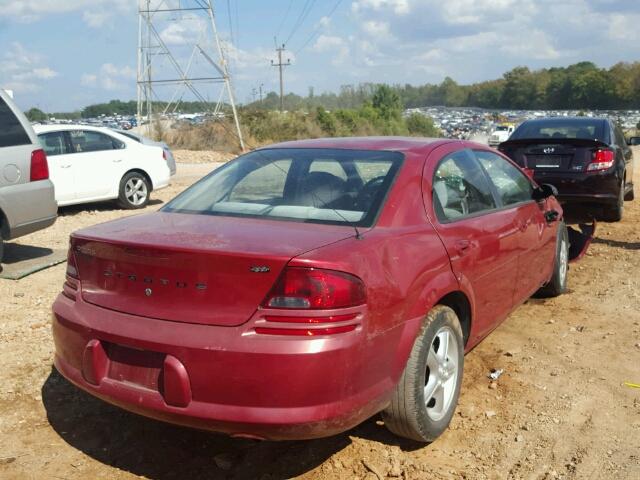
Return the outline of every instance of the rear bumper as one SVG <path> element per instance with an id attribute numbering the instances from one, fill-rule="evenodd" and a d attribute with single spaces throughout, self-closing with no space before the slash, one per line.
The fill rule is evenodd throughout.
<path id="1" fill-rule="evenodd" d="M 534 179 L 539 184 L 549 183 L 553 185 L 557 188 L 559 193 L 558 198 L 561 203 L 568 204 L 615 204 L 618 200 L 622 182 L 615 170 L 598 173 L 567 173 L 563 174 L 556 172 L 546 172 L 538 170 L 535 171 Z"/>
<path id="2" fill-rule="evenodd" d="M 397 345 L 403 328 L 397 328 L 373 340 L 367 338 L 362 325 L 355 331 L 330 337 L 307 338 L 256 335 L 247 324 L 237 327 L 219 327 L 157 320 L 115 312 L 85 303 L 80 297 L 75 302 L 60 294 L 53 306 L 53 333 L 56 351 L 54 363 L 59 372 L 78 387 L 108 402 L 130 411 L 167 422 L 234 435 L 278 440 L 318 438 L 340 433 L 360 423 L 386 406 L 394 386 L 390 373 L 392 363 L 379 348 Z M 133 371 L 129 365 L 122 369 L 109 351 L 114 345 L 160 357 L 158 369 L 132 375 L 140 381 L 122 377 L 122 372 Z"/>
<path id="3" fill-rule="evenodd" d="M 8 227 L 5 239 L 14 239 L 48 227 L 56 221 L 57 215 L 57 205 L 54 194 L 54 187 L 50 179 L 41 181 L 32 182 L 4 187 L 0 190 L 0 208 L 4 213 L 8 222 Z"/>

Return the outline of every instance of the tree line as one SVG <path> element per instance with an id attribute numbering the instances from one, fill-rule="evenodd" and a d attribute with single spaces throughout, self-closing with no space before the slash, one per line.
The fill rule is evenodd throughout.
<path id="1" fill-rule="evenodd" d="M 440 84 L 409 85 L 393 85 L 389 87 L 399 97 L 402 107 L 407 108 L 434 106 L 463 107 L 477 107 L 492 109 L 640 109 L 640 62 L 628 63 L 619 63 L 607 69 L 600 68 L 591 62 L 581 62 L 570 66 L 531 70 L 527 67 L 517 67 L 505 73 L 502 78 L 463 86 L 448 76 Z M 314 111 L 319 107 L 327 110 L 346 109 L 358 109 L 371 102 L 380 84 L 362 83 L 357 85 L 343 85 L 338 91 L 316 94 L 312 87 L 305 97 L 291 93 L 284 97 L 284 106 L 287 111 Z M 51 114 L 59 118 L 77 119 L 115 115 L 135 115 L 137 106 L 136 101 L 113 100 L 107 103 L 90 105 L 78 112 Z M 255 101 L 241 108 L 252 110 L 277 110 L 280 104 L 278 93 L 270 92 L 260 101 Z M 179 107 L 180 113 L 195 113 L 213 109 L 213 105 L 200 102 L 182 102 Z M 32 122 L 46 119 L 48 115 L 36 108 L 27 112 Z M 163 112 L 166 102 L 154 102 L 155 111 Z"/>

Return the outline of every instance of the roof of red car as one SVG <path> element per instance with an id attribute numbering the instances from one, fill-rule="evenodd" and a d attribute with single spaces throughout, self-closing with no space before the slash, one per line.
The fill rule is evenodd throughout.
<path id="1" fill-rule="evenodd" d="M 434 138 L 406 137 L 346 137 L 342 138 L 326 138 L 302 140 L 284 142 L 272 145 L 264 148 L 330 148 L 360 150 L 372 150 L 407 151 L 419 152 L 432 149 L 436 146 L 452 142 L 459 141 L 450 139 Z"/>

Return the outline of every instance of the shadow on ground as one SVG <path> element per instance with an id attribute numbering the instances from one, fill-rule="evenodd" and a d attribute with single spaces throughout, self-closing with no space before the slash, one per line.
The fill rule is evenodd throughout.
<path id="1" fill-rule="evenodd" d="M 628 242 L 609 239 L 598 238 L 594 238 L 593 243 L 599 244 L 603 244 L 611 247 L 618 248 L 635 251 L 640 249 L 640 241 L 636 242 Z"/>
<path id="2" fill-rule="evenodd" d="M 398 446 L 404 450 L 414 450 L 425 446 L 395 437 L 373 418 L 344 434 L 324 439 L 306 441 L 260 442 L 232 438 L 212 433 L 170 425 L 130 413 L 103 402 L 76 388 L 53 369 L 42 387 L 42 398 L 51 427 L 70 445 L 102 463 L 137 475 L 156 480 L 184 478 L 197 479 L 206 478 L 279 480 L 299 476 L 316 468 L 337 452 L 348 446 L 353 436 Z M 220 456 L 229 463 L 229 468 L 219 468 Z"/>
<path id="3" fill-rule="evenodd" d="M 28 260 L 36 259 L 48 256 L 52 254 L 53 250 L 49 248 L 12 243 L 7 243 L 5 246 L 5 250 L 3 258 L 3 264 L 10 265 L 22 262 Z"/>
<path id="4" fill-rule="evenodd" d="M 75 205 L 59 207 L 58 212 L 58 216 L 71 216 L 89 211 L 105 212 L 117 210 L 126 211 L 119 206 L 115 201 L 107 201 L 103 202 L 87 203 Z M 152 199 L 147 203 L 149 207 L 160 205 L 164 203 L 161 199 Z"/>

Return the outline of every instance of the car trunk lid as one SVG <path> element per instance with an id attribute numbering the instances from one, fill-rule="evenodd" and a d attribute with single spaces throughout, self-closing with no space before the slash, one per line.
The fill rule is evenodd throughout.
<path id="1" fill-rule="evenodd" d="M 269 292 L 284 267 L 292 257 L 354 235 L 349 227 L 227 217 L 158 212 L 153 214 L 127 218 L 89 228 L 72 235 L 72 245 L 81 284 L 81 295 L 85 301 L 101 307 L 136 315 L 179 322 L 227 326 L 240 325 L 249 319 Z"/>
<path id="2" fill-rule="evenodd" d="M 525 139 L 511 140 L 500 144 L 499 149 L 523 168 L 533 169 L 537 172 L 553 172 L 576 173 L 585 172 L 593 159 L 594 153 L 599 149 L 608 148 L 608 145 L 598 140 L 582 139 L 550 139 Z"/>

